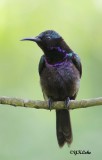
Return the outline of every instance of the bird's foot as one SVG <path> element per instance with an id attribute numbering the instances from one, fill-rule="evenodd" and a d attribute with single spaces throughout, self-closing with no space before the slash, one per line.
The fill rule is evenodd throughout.
<path id="1" fill-rule="evenodd" d="M 48 101 L 48 107 L 51 112 L 51 110 L 53 101 L 52 98 L 49 98 Z"/>
<path id="2" fill-rule="evenodd" d="M 67 99 L 65 101 L 65 109 L 66 107 L 69 111 L 70 99 L 68 96 Z"/>

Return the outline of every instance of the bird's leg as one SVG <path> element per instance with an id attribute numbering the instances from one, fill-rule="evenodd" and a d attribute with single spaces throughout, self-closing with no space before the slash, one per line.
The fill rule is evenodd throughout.
<path id="1" fill-rule="evenodd" d="M 70 102 L 70 98 L 68 96 L 67 99 L 65 101 L 65 106 L 68 110 L 69 108 Z"/>
<path id="2" fill-rule="evenodd" d="M 51 97 L 49 97 L 48 100 L 48 107 L 51 112 L 51 110 L 53 101 Z"/>

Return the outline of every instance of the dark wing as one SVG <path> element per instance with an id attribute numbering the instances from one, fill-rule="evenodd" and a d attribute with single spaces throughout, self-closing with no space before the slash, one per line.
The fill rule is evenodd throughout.
<path id="1" fill-rule="evenodd" d="M 74 53 L 72 57 L 72 61 L 78 70 L 80 74 L 80 79 L 82 75 L 82 67 L 80 57 L 76 54 Z"/>
<path id="2" fill-rule="evenodd" d="M 39 65 L 38 69 L 40 77 L 41 77 L 41 74 L 45 66 L 45 57 L 46 56 L 42 55 L 40 61 L 39 60 Z M 47 99 L 47 97 L 44 92 L 42 87 L 41 86 L 42 90 L 44 99 L 48 100 Z"/>
<path id="3" fill-rule="evenodd" d="M 42 55 L 39 63 L 38 72 L 39 70 L 39 74 L 40 76 L 43 69 L 45 66 L 45 56 L 43 54 L 43 57 Z"/>

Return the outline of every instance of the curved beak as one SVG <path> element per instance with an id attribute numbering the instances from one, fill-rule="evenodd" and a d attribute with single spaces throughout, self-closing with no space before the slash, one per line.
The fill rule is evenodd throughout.
<path id="1" fill-rule="evenodd" d="M 27 38 L 21 39 L 21 41 L 33 41 L 37 43 L 42 41 L 41 40 L 39 37 L 38 37 L 31 37 Z"/>

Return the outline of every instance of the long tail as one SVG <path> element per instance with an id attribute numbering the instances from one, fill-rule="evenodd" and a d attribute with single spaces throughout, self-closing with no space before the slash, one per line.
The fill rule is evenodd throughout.
<path id="1" fill-rule="evenodd" d="M 56 131 L 58 143 L 60 147 L 64 147 L 62 146 L 66 143 L 68 143 L 68 145 L 71 144 L 72 140 L 72 131 L 71 127 L 70 114 L 68 110 L 64 109 L 62 110 L 56 110 Z"/>

